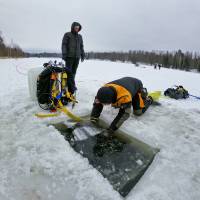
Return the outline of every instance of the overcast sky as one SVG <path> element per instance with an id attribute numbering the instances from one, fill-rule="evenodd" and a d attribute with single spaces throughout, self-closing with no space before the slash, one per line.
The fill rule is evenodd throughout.
<path id="1" fill-rule="evenodd" d="M 138 50 L 174 50 L 178 49 L 194 51 L 200 51 L 200 0 L 97 0 L 43 0 L 0 0 L 0 29 L 8 42 L 12 40 L 24 49 L 29 49 L 55 51 L 59 52 L 61 48 L 61 43 L 64 33 L 70 30 L 71 24 L 74 20 L 81 23 L 83 27 L 81 33 L 84 40 L 85 49 L 89 51 L 109 51 L 113 50 L 117 51 Z"/>

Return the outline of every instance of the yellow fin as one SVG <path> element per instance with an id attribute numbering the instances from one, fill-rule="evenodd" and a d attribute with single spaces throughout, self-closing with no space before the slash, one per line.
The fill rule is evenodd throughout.
<path id="1" fill-rule="evenodd" d="M 151 96 L 152 97 L 154 101 L 158 101 L 160 99 L 161 95 L 162 92 L 160 91 L 154 91 L 149 93 L 148 92 L 148 96 Z"/>

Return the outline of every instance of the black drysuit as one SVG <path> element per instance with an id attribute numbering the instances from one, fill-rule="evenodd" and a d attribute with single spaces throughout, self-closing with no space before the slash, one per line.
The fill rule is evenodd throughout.
<path id="1" fill-rule="evenodd" d="M 149 106 L 145 100 L 146 99 L 141 99 L 141 95 L 140 97 L 141 91 L 143 89 L 143 85 L 141 81 L 138 79 L 130 77 L 125 77 L 111 82 L 105 85 L 106 87 L 106 85 L 112 89 L 114 91 L 115 95 L 112 102 L 112 106 L 119 109 L 118 115 L 116 117 L 112 122 L 110 126 L 110 129 L 114 131 L 118 129 L 123 123 L 125 121 L 128 119 L 131 113 L 131 107 L 132 105 L 134 110 L 141 110 L 143 114 L 147 110 L 148 106 Z M 91 114 L 91 118 L 99 118 L 101 113 L 103 109 L 103 104 L 94 102 L 93 107 Z M 121 99 L 129 95 L 130 97 L 130 101 L 123 102 Z M 127 94 L 125 93 L 120 96 L 119 92 L 123 93 L 124 91 L 128 91 Z M 145 104 L 143 105 L 145 106 L 141 107 L 141 103 Z M 116 98 L 121 97 L 118 99 Z M 119 89 L 122 88 L 122 90 Z M 117 87 L 113 87 L 114 86 L 115 86 Z"/>

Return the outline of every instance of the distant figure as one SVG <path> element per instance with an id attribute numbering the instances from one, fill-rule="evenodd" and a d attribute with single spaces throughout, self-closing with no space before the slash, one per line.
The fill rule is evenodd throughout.
<path id="1" fill-rule="evenodd" d="M 158 66 L 160 71 L 162 65 L 160 63 Z"/>
<path id="2" fill-rule="evenodd" d="M 73 22 L 71 26 L 71 31 L 64 34 L 64 36 L 62 42 L 62 59 L 65 60 L 65 66 L 68 70 L 69 72 L 69 76 L 71 76 L 70 80 L 67 80 L 72 82 L 68 83 L 73 86 L 71 89 L 71 93 L 73 94 L 77 89 L 75 83 L 75 77 L 79 62 L 80 58 L 83 63 L 85 56 L 83 41 L 82 36 L 78 33 L 81 31 L 82 27 L 79 22 Z"/>
<path id="3" fill-rule="evenodd" d="M 157 69 L 157 64 L 155 64 L 154 67 L 154 69 Z"/>
<path id="4" fill-rule="evenodd" d="M 125 77 L 108 83 L 99 89 L 95 98 L 91 115 L 90 119 L 92 123 L 97 123 L 103 109 L 104 105 L 110 105 L 110 104 L 115 108 L 119 108 L 119 112 L 118 114 L 111 124 L 108 130 L 107 129 L 107 133 L 114 133 L 123 123 L 125 121 L 128 119 L 131 113 L 131 107 L 133 107 L 134 113 L 136 115 L 142 115 L 148 108 L 153 102 L 153 101 L 152 97 L 148 96 L 147 90 L 144 88 L 142 82 L 138 79 L 130 77 Z"/>

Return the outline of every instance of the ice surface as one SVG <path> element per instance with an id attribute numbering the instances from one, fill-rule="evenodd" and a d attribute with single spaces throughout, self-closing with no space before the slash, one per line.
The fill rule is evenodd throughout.
<path id="1" fill-rule="evenodd" d="M 38 200 L 55 199 L 60 200 L 73 199 L 82 200 L 117 200 L 121 199 L 120 195 L 115 191 L 106 179 L 96 170 L 89 165 L 88 160 L 73 151 L 56 129 L 50 126 L 46 126 L 51 122 L 62 122 L 66 120 L 66 116 L 62 115 L 60 117 L 52 119 L 37 119 L 33 114 L 41 111 L 37 103 L 31 101 L 28 91 L 27 76 L 28 69 L 35 67 L 41 67 L 43 63 L 49 61 L 49 59 L 35 58 L 29 58 L 25 59 L 0 59 L 0 66 L 1 67 L 0 92 L 0 200 L 27 200 L 27 199 Z M 161 98 L 162 106 L 152 107 L 143 116 L 139 117 L 132 116 L 124 124 L 121 129 L 134 134 L 135 137 L 161 150 L 158 156 L 136 186 L 126 198 L 128 200 L 200 200 L 200 148 L 200 101 L 193 98 L 178 101 L 171 99 Z M 79 65 L 77 76 L 78 96 L 79 103 L 75 108 L 73 112 L 77 114 L 84 115 L 90 112 L 96 92 L 101 85 L 109 81 L 125 76 L 132 76 L 141 79 L 146 87 L 150 90 L 163 90 L 176 84 L 181 84 L 194 95 L 200 96 L 200 74 L 169 69 L 154 70 L 152 67 L 142 65 L 136 68 L 131 64 L 127 64 L 97 61 L 87 61 Z M 106 107 L 102 115 L 103 118 L 110 121 L 115 117 L 117 110 Z M 16 64 L 18 64 L 18 71 L 16 69 Z M 18 73 L 19 69 L 24 73 Z"/>

